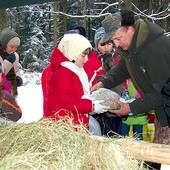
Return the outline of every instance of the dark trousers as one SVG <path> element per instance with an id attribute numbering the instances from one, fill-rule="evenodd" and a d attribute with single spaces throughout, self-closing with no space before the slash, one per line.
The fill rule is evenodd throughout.
<path id="1" fill-rule="evenodd" d="M 102 114 L 97 114 L 92 116 L 99 122 L 99 123 L 101 127 L 102 135 L 108 136 L 112 136 L 115 135 L 120 134 L 120 133 L 122 118 L 118 116 L 112 117 L 108 116 L 104 113 Z"/>

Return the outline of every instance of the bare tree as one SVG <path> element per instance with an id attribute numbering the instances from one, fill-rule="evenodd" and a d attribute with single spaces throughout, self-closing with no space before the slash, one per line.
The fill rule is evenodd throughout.
<path id="1" fill-rule="evenodd" d="M 169 0 L 163 0 L 162 3 L 162 8 L 163 14 L 162 12 L 163 19 L 161 21 L 161 25 L 167 32 L 168 30 L 168 18 L 163 18 L 165 17 L 169 14 L 168 9 Z"/>
<path id="2" fill-rule="evenodd" d="M 88 8 L 87 5 L 88 7 L 87 0 L 84 0 L 84 15 L 86 15 L 88 14 L 87 11 Z M 88 30 L 88 18 L 84 17 L 84 26 L 85 30 Z"/>
<path id="3" fill-rule="evenodd" d="M 57 18 L 58 14 L 56 14 L 58 7 L 59 2 L 58 4 L 58 2 L 54 2 L 53 5 L 54 14 L 53 15 L 53 34 L 54 38 L 53 36 L 54 42 L 54 47 L 57 43 L 58 34 L 56 33 L 58 33 L 57 30 L 58 24 L 59 26 Z"/>
<path id="4" fill-rule="evenodd" d="M 7 16 L 6 9 L 0 9 L 0 30 L 2 30 L 2 29 L 7 27 L 8 25 L 7 20 Z"/>
<path id="5" fill-rule="evenodd" d="M 60 24 L 59 31 L 60 29 L 59 33 L 59 37 L 60 39 L 67 30 L 67 17 L 64 15 L 60 15 L 59 18 Z M 60 1 L 59 6 L 59 11 L 62 11 L 63 13 L 67 13 L 67 0 L 62 0 L 64 1 Z"/>

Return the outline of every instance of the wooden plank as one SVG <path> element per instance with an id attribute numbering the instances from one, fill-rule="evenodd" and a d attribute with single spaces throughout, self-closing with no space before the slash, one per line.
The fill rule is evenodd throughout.
<path id="1" fill-rule="evenodd" d="M 126 141 L 122 142 L 122 147 L 123 147 L 129 152 L 134 154 L 136 158 L 142 160 L 156 163 L 165 164 L 169 164 L 170 166 L 170 145 L 166 145 L 153 143 L 150 143 L 142 141 L 137 141 L 133 140 L 131 141 Z"/>

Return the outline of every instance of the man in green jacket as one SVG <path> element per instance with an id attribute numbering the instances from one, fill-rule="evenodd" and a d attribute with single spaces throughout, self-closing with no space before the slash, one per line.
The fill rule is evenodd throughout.
<path id="1" fill-rule="evenodd" d="M 170 123 L 166 114 L 163 107 L 163 99 L 161 94 L 161 90 L 163 86 L 170 76 L 170 38 L 166 36 L 164 30 L 156 24 L 151 22 L 146 19 L 142 20 L 143 19 L 134 20 L 134 14 L 130 11 L 121 10 L 123 11 L 118 12 L 113 15 L 109 15 L 102 21 L 102 25 L 105 29 L 105 34 L 102 40 L 103 43 L 112 40 L 122 57 L 117 68 L 112 69 L 110 72 L 100 79 L 98 83 L 91 88 L 91 92 L 102 87 L 108 88 L 112 88 L 126 81 L 126 79 L 131 78 L 133 83 L 135 87 L 142 95 L 142 97 L 128 104 L 115 100 L 121 107 L 120 110 L 109 110 L 113 113 L 120 115 L 128 115 L 131 111 L 135 115 L 153 110 L 155 110 L 156 115 L 155 128 L 156 129 L 154 142 L 164 144 L 170 144 Z"/>

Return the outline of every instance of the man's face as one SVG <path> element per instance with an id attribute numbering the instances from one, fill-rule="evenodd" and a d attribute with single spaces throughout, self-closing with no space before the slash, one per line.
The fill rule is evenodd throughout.
<path id="1" fill-rule="evenodd" d="M 124 50 L 127 50 L 130 46 L 134 33 L 134 28 L 130 26 L 128 27 L 122 27 L 118 28 L 116 32 L 113 35 L 111 39 L 114 43 L 116 48 L 120 47 L 121 48 Z"/>

